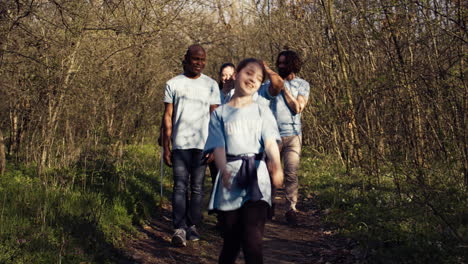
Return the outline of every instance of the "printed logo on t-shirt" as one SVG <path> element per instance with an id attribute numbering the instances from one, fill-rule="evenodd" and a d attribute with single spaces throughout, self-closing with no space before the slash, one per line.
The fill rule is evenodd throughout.
<path id="1" fill-rule="evenodd" d="M 239 121 L 227 122 L 225 124 L 225 130 L 228 135 L 251 135 L 253 132 L 257 135 L 259 135 L 261 131 L 261 122 L 258 121 L 260 120 L 237 120 Z"/>
<path id="2" fill-rule="evenodd" d="M 200 98 L 203 98 L 207 95 L 204 95 L 203 91 L 199 89 L 195 89 L 194 87 L 182 87 L 176 90 L 176 92 L 177 96 L 182 99 L 196 100 L 200 100 Z"/>

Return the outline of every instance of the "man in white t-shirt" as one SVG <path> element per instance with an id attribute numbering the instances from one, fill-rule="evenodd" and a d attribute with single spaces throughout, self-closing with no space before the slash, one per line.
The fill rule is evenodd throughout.
<path id="1" fill-rule="evenodd" d="M 186 240 L 199 240 L 199 235 L 196 229 L 202 218 L 203 186 L 206 165 L 203 151 L 208 134 L 208 126 L 211 112 L 220 104 L 220 98 L 218 85 L 216 81 L 202 73 L 206 63 L 206 53 L 201 45 L 191 45 L 186 52 L 183 62 L 184 73 L 171 79 L 166 83 L 164 100 L 165 106 L 163 121 L 163 137 L 164 159 L 165 163 L 173 168 L 174 185 L 172 199 L 174 233 L 172 237 L 172 244 L 176 246 L 186 246 Z M 189 188 L 191 193 L 186 193 Z"/>

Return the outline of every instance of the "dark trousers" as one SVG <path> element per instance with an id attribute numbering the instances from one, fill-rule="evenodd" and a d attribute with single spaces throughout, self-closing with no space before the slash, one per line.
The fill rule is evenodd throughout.
<path id="1" fill-rule="evenodd" d="M 174 184 L 172 197 L 173 217 L 173 224 L 175 229 L 182 228 L 186 228 L 192 225 L 197 225 L 201 222 L 202 214 L 203 190 L 203 185 L 206 165 L 202 164 L 202 150 L 196 149 L 190 149 L 186 150 L 172 150 L 173 176 Z"/>
<path id="2" fill-rule="evenodd" d="M 269 205 L 264 201 L 252 202 L 248 201 L 239 209 L 232 211 L 226 211 L 220 212 L 222 224 L 222 233 L 224 241 L 218 264 L 234 264 L 241 248 L 242 248 L 246 264 L 263 264 L 263 245 L 262 241 L 264 232 L 264 228 L 267 217 L 267 212 Z"/>

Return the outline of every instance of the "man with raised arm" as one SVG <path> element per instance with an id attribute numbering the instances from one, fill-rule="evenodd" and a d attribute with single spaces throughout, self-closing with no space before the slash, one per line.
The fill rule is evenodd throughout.
<path id="1" fill-rule="evenodd" d="M 284 169 L 284 183 L 288 209 L 285 216 L 288 223 L 292 225 L 297 225 L 297 211 L 296 206 L 298 199 L 298 179 L 297 172 L 299 167 L 302 141 L 301 113 L 305 109 L 308 99 L 310 87 L 308 82 L 296 76 L 300 71 L 302 64 L 301 60 L 296 52 L 290 50 L 286 50 L 279 53 L 276 63 L 278 74 L 284 79 L 284 88 L 276 97 L 271 100 L 270 107 L 276 119 L 282 141 L 279 146 Z"/>
<path id="2" fill-rule="evenodd" d="M 173 168 L 173 176 L 174 184 L 172 198 L 174 232 L 171 243 L 175 246 L 186 246 L 186 240 L 197 241 L 200 237 L 196 227 L 201 221 L 202 215 L 203 187 L 206 164 L 203 150 L 208 134 L 208 126 L 211 112 L 220 104 L 219 88 L 217 82 L 202 73 L 206 63 L 206 52 L 202 46 L 195 44 L 188 48 L 183 60 L 183 73 L 171 79 L 166 83 L 164 100 L 165 106 L 163 121 L 163 137 L 164 159 L 165 163 Z"/>

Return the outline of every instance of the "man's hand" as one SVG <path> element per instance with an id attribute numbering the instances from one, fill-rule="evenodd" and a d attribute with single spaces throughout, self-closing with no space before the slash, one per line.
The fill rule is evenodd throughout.
<path id="1" fill-rule="evenodd" d="M 171 152 L 170 150 L 166 151 L 166 149 L 163 154 L 164 161 L 167 166 L 172 167 L 172 157 Z"/>
<path id="2" fill-rule="evenodd" d="M 269 93 L 273 96 L 277 96 L 284 88 L 284 81 L 282 77 L 277 73 L 272 70 L 264 60 L 263 63 L 267 73 L 270 80 L 270 85 L 268 89 Z"/>

